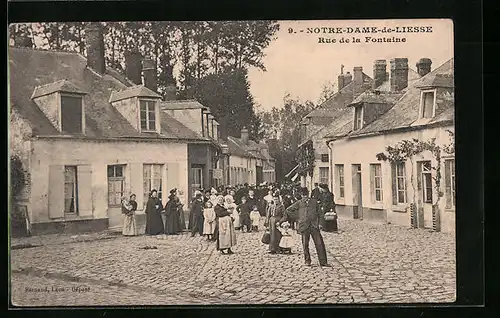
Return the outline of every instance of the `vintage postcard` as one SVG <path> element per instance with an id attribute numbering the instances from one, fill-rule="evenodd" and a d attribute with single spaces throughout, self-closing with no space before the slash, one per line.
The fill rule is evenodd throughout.
<path id="1" fill-rule="evenodd" d="M 456 300 L 455 204 L 455 125 L 453 21 L 444 19 L 382 20 L 71 22 L 10 24 L 8 56 L 10 191 L 10 298 L 12 307 L 252 304 L 361 304 L 450 303 Z"/>

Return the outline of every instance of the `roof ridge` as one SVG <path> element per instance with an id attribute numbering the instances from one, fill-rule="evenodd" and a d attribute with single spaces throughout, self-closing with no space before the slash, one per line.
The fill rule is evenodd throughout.
<path id="1" fill-rule="evenodd" d="M 55 50 L 51 49 L 33 48 L 25 47 L 9 46 L 9 49 L 23 50 L 28 51 L 35 51 L 52 53 L 71 54 L 83 56 L 80 52 L 76 51 Z"/>
<path id="2" fill-rule="evenodd" d="M 165 100 L 161 102 L 172 103 L 178 102 L 176 103 L 183 102 L 183 103 L 190 102 L 197 102 L 201 104 L 198 100 L 194 99 L 184 99 L 180 100 Z"/>

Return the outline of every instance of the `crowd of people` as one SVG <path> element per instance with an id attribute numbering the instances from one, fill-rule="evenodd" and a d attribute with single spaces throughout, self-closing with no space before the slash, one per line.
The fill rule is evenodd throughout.
<path id="1" fill-rule="evenodd" d="M 193 237 L 199 235 L 216 244 L 217 249 L 223 254 L 233 254 L 232 248 L 237 244 L 236 232 L 249 233 L 264 230 L 263 242 L 269 245 L 269 254 L 283 254 L 290 253 L 293 246 L 293 230 L 301 235 L 306 265 L 310 265 L 309 241 L 312 236 L 321 266 L 328 266 L 323 239 L 320 231 L 325 228 L 325 215 L 335 214 L 335 204 L 333 195 L 325 184 L 316 184 L 310 194 L 307 188 L 303 188 L 295 184 L 268 184 L 257 186 L 250 186 L 246 184 L 233 187 L 222 187 L 196 191 L 189 205 L 189 217 L 187 229 Z M 145 235 L 177 235 L 186 230 L 186 223 L 184 219 L 184 207 L 179 197 L 177 189 L 172 189 L 164 207 L 158 196 L 157 190 L 152 189 L 145 207 L 146 221 Z M 122 198 L 122 211 L 124 215 L 123 235 L 130 236 L 137 235 L 137 228 L 134 215 L 137 208 L 134 194 L 128 198 Z M 336 219 L 330 230 L 336 232 Z"/>

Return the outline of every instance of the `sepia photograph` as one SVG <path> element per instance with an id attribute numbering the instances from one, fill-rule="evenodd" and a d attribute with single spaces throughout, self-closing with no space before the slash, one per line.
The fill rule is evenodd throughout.
<path id="1" fill-rule="evenodd" d="M 396 19 L 388 20 L 301 20 L 62 22 L 18 23 L 8 25 L 8 52 L 9 258 L 10 308 L 46 307 L 161 306 L 205 305 L 380 304 L 453 303 L 456 299 L 456 246 L 454 30 L 451 19 Z"/>

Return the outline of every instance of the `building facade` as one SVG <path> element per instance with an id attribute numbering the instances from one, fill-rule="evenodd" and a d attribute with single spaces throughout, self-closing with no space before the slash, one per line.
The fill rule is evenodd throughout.
<path id="1" fill-rule="evenodd" d="M 269 148 L 267 144 L 263 143 L 258 143 L 248 138 L 248 129 L 244 128 L 241 131 L 241 137 L 237 138 L 232 136 L 228 137 L 229 160 L 228 175 L 228 179 L 230 185 L 236 185 L 251 184 L 256 185 L 264 183 L 276 183 L 275 160 L 269 154 Z"/>
<path id="2" fill-rule="evenodd" d="M 354 76 L 348 71 L 345 75 L 342 69 L 338 79 L 338 92 L 316 108 L 303 118 L 300 124 L 300 129 L 301 143 L 298 147 L 296 158 L 298 165 L 287 174 L 287 177 L 294 181 L 299 179 L 302 186 L 312 190 L 314 183 L 323 183 L 331 186 L 330 156 L 329 149 L 324 139 L 325 135 L 325 129 L 331 122 L 335 120 L 337 114 L 340 110 L 345 109 L 352 100 L 371 87 L 372 79 L 364 73 L 362 67 L 354 67 L 353 72 Z M 307 159 L 311 153 L 313 158 Z"/>
<path id="3" fill-rule="evenodd" d="M 74 53 L 47 51 L 9 47 L 10 101 L 10 153 L 20 161 L 26 181 L 22 191 L 12 199 L 13 209 L 25 212 L 33 234 L 88 231 L 118 228 L 122 225 L 121 198 L 133 193 L 137 195 L 139 223 L 144 220 L 144 206 L 151 189 L 156 189 L 165 205 L 169 189 L 178 188 L 181 199 L 186 203 L 195 181 L 194 168 L 195 163 L 205 167 L 201 174 L 210 180 L 210 171 L 217 167 L 220 146 L 217 141 L 217 124 L 207 111 L 201 116 L 199 128 L 192 126 L 192 121 L 178 116 L 172 105 L 156 92 L 156 71 L 148 67 L 148 62 L 136 54 L 126 55 L 126 77 L 105 65 L 102 29 L 99 24 L 90 24 L 86 32 L 87 57 Z M 193 162 L 199 156 L 201 162 Z M 204 107 L 199 107 L 200 115 Z"/>
<path id="4" fill-rule="evenodd" d="M 333 190 L 338 213 L 347 217 L 451 232 L 455 231 L 455 171 L 454 148 L 454 104 L 453 63 L 452 59 L 431 72 L 431 59 L 421 59 L 417 65 L 417 72 L 410 71 L 406 58 L 391 59 L 391 75 L 388 79 L 385 70 L 386 61 L 377 60 L 374 64 L 374 87 L 354 100 L 344 112 L 328 127 L 325 139 L 330 149 Z"/>

